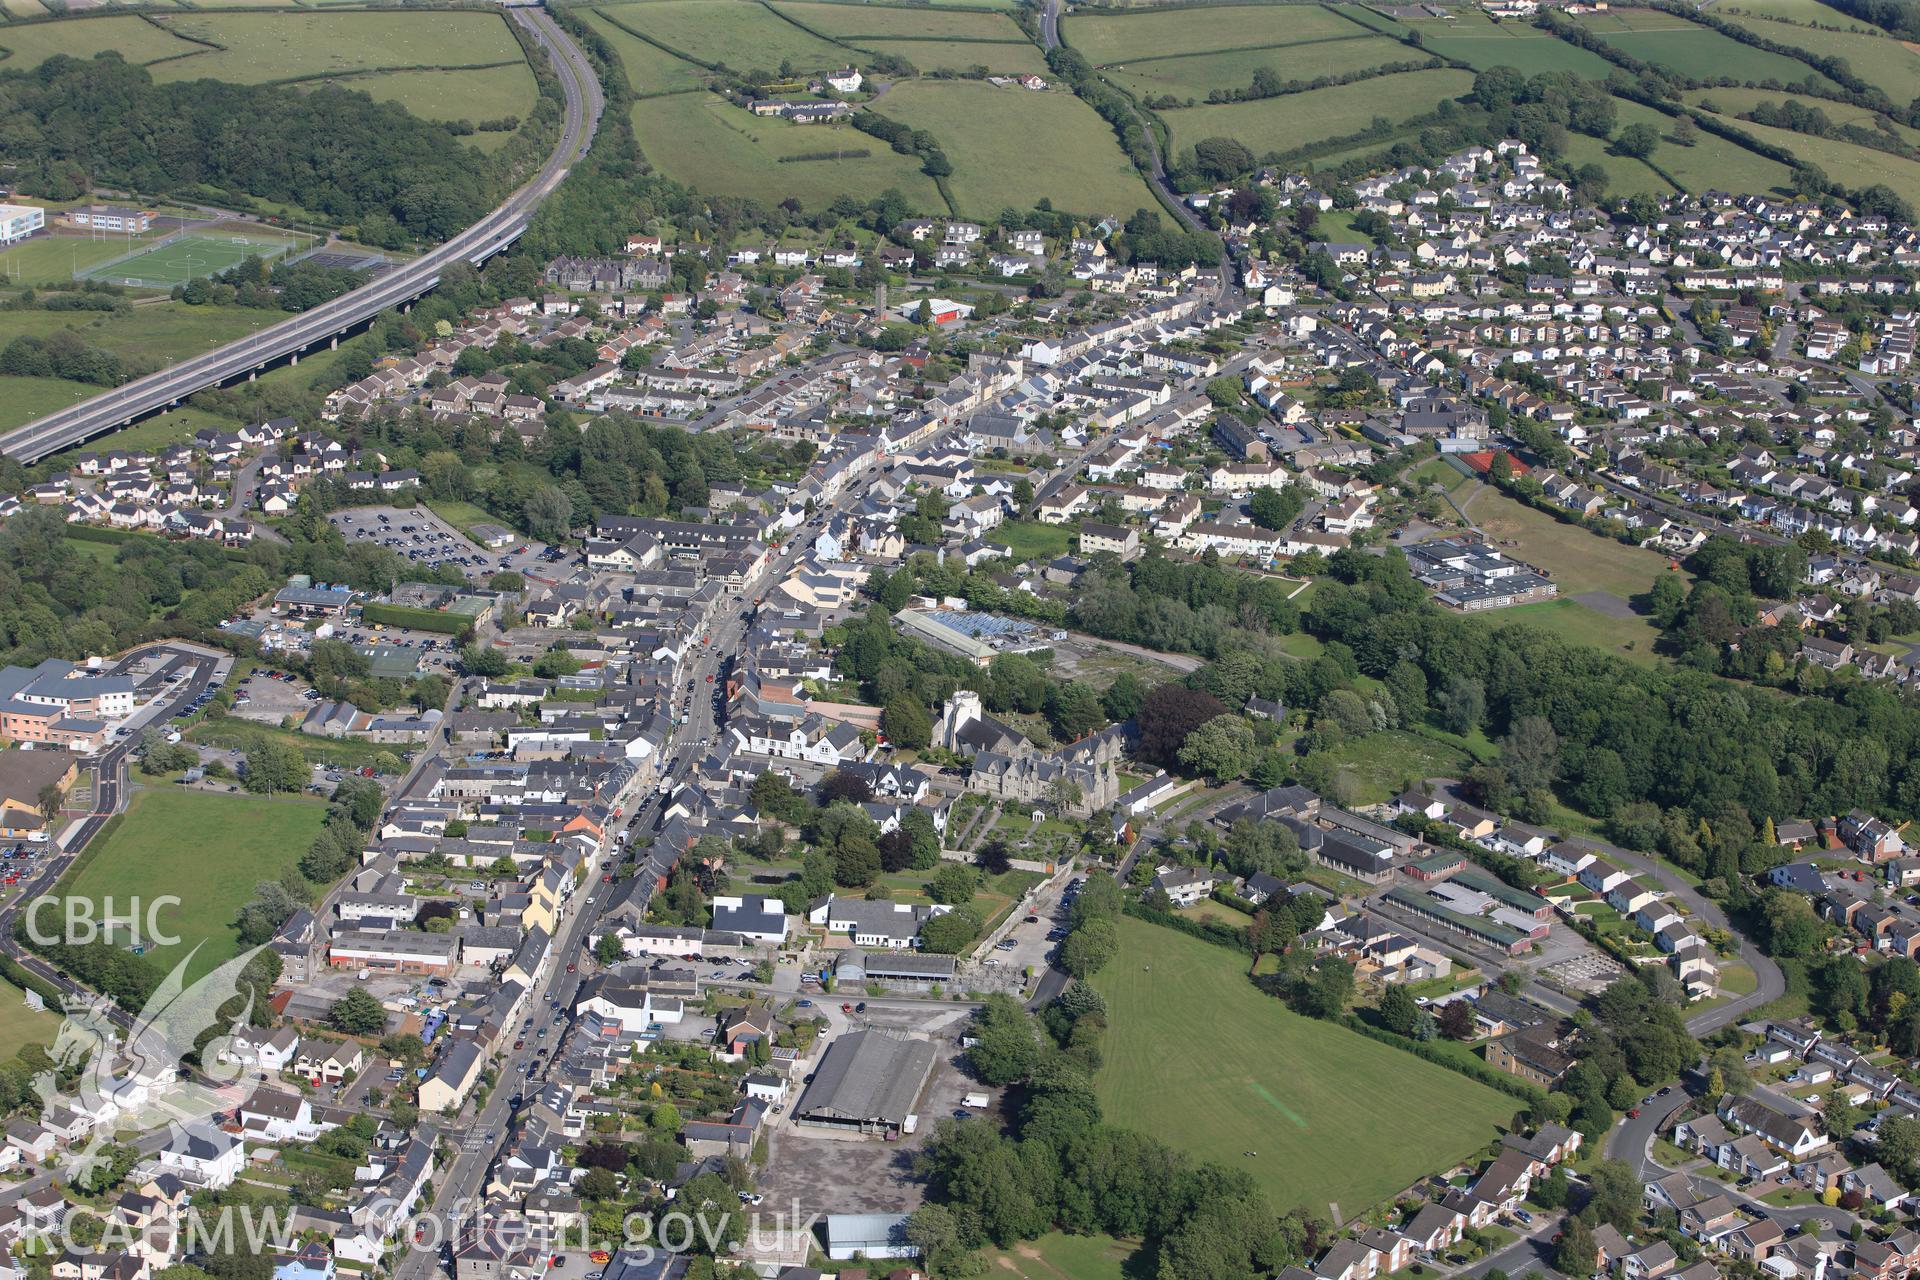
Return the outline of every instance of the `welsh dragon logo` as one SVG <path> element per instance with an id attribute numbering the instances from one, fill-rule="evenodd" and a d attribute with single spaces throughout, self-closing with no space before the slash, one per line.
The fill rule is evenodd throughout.
<path id="1" fill-rule="evenodd" d="M 149 1133 L 167 1127 L 176 1141 L 195 1129 L 203 1133 L 217 1127 L 216 1116 L 234 1109 L 245 1096 L 244 1066 L 222 1060 L 235 1032 L 249 1024 L 253 1004 L 251 992 L 240 994 L 239 976 L 264 947 L 252 948 L 190 983 L 185 977 L 198 945 L 164 979 L 138 1015 L 130 1019 L 103 996 L 68 997 L 63 1003 L 65 1019 L 50 1053 L 56 1067 L 35 1077 L 34 1086 L 42 1101 L 42 1121 L 63 1107 L 91 1118 L 95 1127 L 89 1139 L 68 1151 L 58 1170 L 68 1183 L 84 1179 L 106 1162 L 114 1133 Z M 199 1067 L 185 1065 L 198 1045 Z M 78 1071 L 65 1091 L 58 1082 Z M 209 1029 L 219 1033 L 200 1044 Z"/>

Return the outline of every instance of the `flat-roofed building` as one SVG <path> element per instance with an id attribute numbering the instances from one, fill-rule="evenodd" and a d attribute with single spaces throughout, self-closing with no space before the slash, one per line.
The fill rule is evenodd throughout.
<path id="1" fill-rule="evenodd" d="M 30 236 L 45 226 L 45 210 L 37 206 L 0 203 L 0 244 L 13 244 Z"/>

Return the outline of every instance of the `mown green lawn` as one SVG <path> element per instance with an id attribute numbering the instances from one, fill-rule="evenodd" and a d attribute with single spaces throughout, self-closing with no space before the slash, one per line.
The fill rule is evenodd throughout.
<path id="1" fill-rule="evenodd" d="M 326 806 L 314 799 L 219 794 L 178 789 L 147 788 L 135 792 L 129 808 L 58 886 L 55 896 L 92 898 L 100 918 L 110 897 L 116 915 L 128 914 L 131 903 L 149 904 L 168 894 L 179 899 L 179 904 L 157 908 L 153 922 L 162 932 L 179 937 L 178 944 L 149 946 L 147 954 L 164 972 L 203 942 L 189 971 L 195 976 L 209 971 L 239 951 L 239 939 L 232 922 L 260 881 L 277 879 L 295 866 L 322 826 Z M 138 907 L 145 929 L 146 905 Z"/>
<path id="2" fill-rule="evenodd" d="M 50 1045 L 58 1033 L 61 1020 L 60 1014 L 47 1010 L 35 1011 L 26 1007 L 24 990 L 0 978 L 0 1060 L 10 1059 L 27 1045 Z"/>
<path id="3" fill-rule="evenodd" d="M 1002 524 L 988 536 L 988 541 L 996 545 L 1007 547 L 1015 560 L 1034 560 L 1044 563 L 1070 552 L 1076 533 L 1070 526 L 1046 524 L 1035 521 L 1016 521 Z"/>
<path id="4" fill-rule="evenodd" d="M 1573 599 L 1564 597 L 1495 611 L 1485 615 L 1494 626 L 1524 624 L 1541 628 L 1574 643 L 1605 649 L 1616 656 L 1643 663 L 1652 663 L 1656 658 L 1654 646 L 1658 633 L 1649 620 L 1641 616 L 1623 617 L 1603 612 Z"/>
<path id="5" fill-rule="evenodd" d="M 1204 1158 L 1253 1173 L 1278 1208 L 1301 1206 L 1314 1215 L 1351 1218 L 1428 1174 L 1466 1158 L 1495 1137 L 1516 1106 L 1513 1098 L 1339 1026 L 1301 1016 L 1256 990 L 1245 977 L 1246 957 L 1159 926 L 1123 917 L 1118 957 L 1093 981 L 1108 1004 L 1110 1026 L 1103 1044 L 1105 1062 L 1095 1081 L 1106 1114 Z"/>

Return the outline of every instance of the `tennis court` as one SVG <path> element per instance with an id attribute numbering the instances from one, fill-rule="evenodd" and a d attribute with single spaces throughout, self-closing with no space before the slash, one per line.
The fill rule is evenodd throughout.
<path id="1" fill-rule="evenodd" d="M 80 278 L 138 287 L 169 288 L 230 269 L 254 254 L 271 261 L 295 249 L 299 243 L 289 236 L 239 235 L 194 232 L 183 233 L 138 252 L 102 263 L 80 273 Z"/>

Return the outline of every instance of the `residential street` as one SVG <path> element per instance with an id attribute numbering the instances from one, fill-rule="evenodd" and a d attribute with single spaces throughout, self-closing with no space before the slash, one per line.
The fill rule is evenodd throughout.
<path id="1" fill-rule="evenodd" d="M 1749 1011 L 1770 1003 L 1786 993 L 1786 981 L 1778 965 L 1754 944 L 1731 927 L 1723 910 L 1669 868 L 1653 859 L 1624 850 L 1618 855 L 1637 874 L 1654 878 L 1699 920 L 1709 927 L 1727 930 L 1738 940 L 1738 955 L 1755 973 L 1759 983 L 1753 992 L 1687 1019 L 1688 1029 L 1696 1036 L 1702 1036 L 1736 1022 Z"/>

